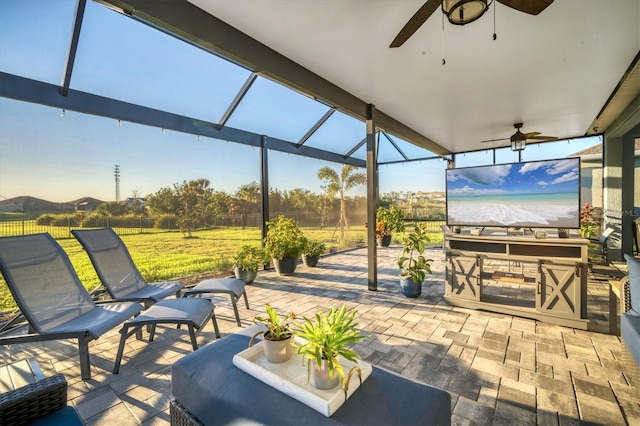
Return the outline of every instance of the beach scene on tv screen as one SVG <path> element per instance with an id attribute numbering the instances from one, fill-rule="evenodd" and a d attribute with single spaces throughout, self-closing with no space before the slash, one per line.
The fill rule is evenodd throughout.
<path id="1" fill-rule="evenodd" d="M 564 159 L 453 169 L 447 169 L 447 221 L 448 225 L 483 226 L 578 228 L 580 223 L 580 205 L 579 158 Z"/>

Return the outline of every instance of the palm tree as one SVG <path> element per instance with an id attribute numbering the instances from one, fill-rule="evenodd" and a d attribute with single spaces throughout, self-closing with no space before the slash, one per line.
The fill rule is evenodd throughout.
<path id="1" fill-rule="evenodd" d="M 361 185 L 365 185 L 367 180 L 366 173 L 362 172 L 357 172 L 357 167 L 350 165 L 344 165 L 340 175 L 333 169 L 325 166 L 318 171 L 318 178 L 324 181 L 326 190 L 328 197 L 333 198 L 337 193 L 340 198 L 340 217 L 339 222 L 341 233 L 341 239 L 344 239 L 344 227 L 348 225 L 346 210 L 345 194 L 354 187 Z"/>

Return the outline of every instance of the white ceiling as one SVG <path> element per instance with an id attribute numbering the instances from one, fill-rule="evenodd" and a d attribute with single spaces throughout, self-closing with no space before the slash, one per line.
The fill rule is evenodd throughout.
<path id="1" fill-rule="evenodd" d="M 334 0 L 312 1 L 270 0 L 238 0 L 232 1 L 188 0 L 197 6 L 361 99 L 451 151 L 459 152 L 505 145 L 509 142 L 479 143 L 483 140 L 509 137 L 514 132 L 513 123 L 524 122 L 523 132 L 536 131 L 561 138 L 580 136 L 585 134 L 640 49 L 640 0 L 556 0 L 538 16 L 527 15 L 497 3 L 479 20 L 462 27 L 445 22 L 443 39 L 441 14 L 439 10 L 400 48 L 392 49 L 387 47 L 405 23 L 425 1 L 421 0 Z M 497 40 L 492 41 L 495 8 Z M 446 64 L 442 66 L 443 48 Z"/>

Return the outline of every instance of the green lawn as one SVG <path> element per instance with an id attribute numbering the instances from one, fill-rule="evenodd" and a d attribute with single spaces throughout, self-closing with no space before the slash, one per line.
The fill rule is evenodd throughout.
<path id="1" fill-rule="evenodd" d="M 197 231 L 193 233 L 194 238 L 185 238 L 181 232 L 169 232 L 129 235 L 121 236 L 139 270 L 148 282 L 190 277 L 195 281 L 202 275 L 215 273 L 230 274 L 230 261 L 236 250 L 244 244 L 260 245 L 260 230 L 256 228 L 222 228 L 220 229 Z M 89 290 L 98 286 L 99 281 L 88 257 L 74 237 L 57 240 L 68 255 L 84 286 Z M 355 226 L 345 233 L 345 244 L 338 242 L 339 233 L 333 229 L 303 228 L 305 236 L 325 241 L 328 250 L 332 250 L 363 245 L 366 240 L 366 231 L 364 227 Z M 0 312 L 15 309 L 15 302 L 4 282 L 0 277 Z M 442 244 L 442 234 L 432 234 L 433 244 Z M 401 242 L 401 236 L 394 236 L 394 244 Z"/>

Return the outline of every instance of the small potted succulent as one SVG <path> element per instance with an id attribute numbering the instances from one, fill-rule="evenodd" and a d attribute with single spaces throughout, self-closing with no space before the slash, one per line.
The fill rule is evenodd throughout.
<path id="1" fill-rule="evenodd" d="M 431 265 L 432 259 L 427 259 L 424 255 L 425 246 L 430 240 L 427 234 L 427 229 L 426 224 L 422 223 L 414 228 L 412 232 L 405 236 L 403 246 L 403 250 L 398 260 L 398 266 L 400 269 L 400 279 L 401 291 L 405 296 L 413 298 L 420 296 L 422 289 L 422 284 L 426 278 L 426 274 L 431 272 Z"/>
<path id="2" fill-rule="evenodd" d="M 368 337 L 360 334 L 355 318 L 357 311 L 349 309 L 344 305 L 340 308 L 332 308 L 325 312 L 318 312 L 312 320 L 303 316 L 303 322 L 299 324 L 294 331 L 295 335 L 303 339 L 301 343 L 293 343 L 298 348 L 297 353 L 303 355 L 308 362 L 308 379 L 317 389 L 331 389 L 339 383 L 343 386 L 345 379 L 345 374 L 339 357 L 341 357 L 354 362 L 361 357 L 349 347 Z"/>
<path id="3" fill-rule="evenodd" d="M 251 284 L 256 278 L 259 267 L 269 262 L 269 258 L 264 249 L 260 247 L 248 245 L 243 245 L 235 255 L 233 259 L 234 272 L 237 279 L 240 279 L 247 284 Z"/>
<path id="4" fill-rule="evenodd" d="M 302 231 L 295 220 L 281 215 L 266 222 L 267 228 L 267 232 L 264 241 L 265 249 L 272 258 L 275 270 L 281 275 L 287 275 L 291 274 L 295 271 L 298 260 L 303 251 L 304 239 Z"/>
<path id="5" fill-rule="evenodd" d="M 267 316 L 255 316 L 254 323 L 258 324 L 262 323 L 267 327 L 267 331 L 262 331 L 253 336 L 249 344 L 251 346 L 255 337 L 262 334 L 263 338 L 262 344 L 266 358 L 271 362 L 276 363 L 286 362 L 294 355 L 295 351 L 293 344 L 294 335 L 292 328 L 293 322 L 296 318 L 295 313 L 292 312 L 285 316 L 280 317 L 268 303 L 265 307 Z"/>
<path id="6" fill-rule="evenodd" d="M 320 256 L 324 254 L 326 250 L 325 244 L 318 240 L 316 240 L 305 238 L 303 248 L 302 259 L 305 266 L 309 267 L 313 267 L 317 266 Z"/>

